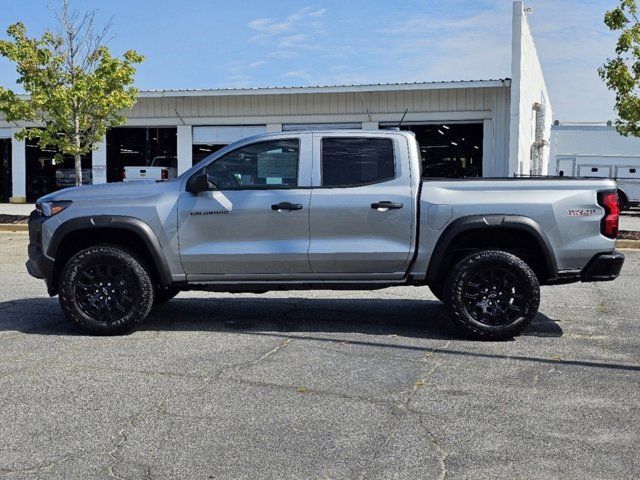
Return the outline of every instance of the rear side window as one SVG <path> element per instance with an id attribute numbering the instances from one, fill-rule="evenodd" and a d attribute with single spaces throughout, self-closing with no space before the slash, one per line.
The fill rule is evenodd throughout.
<path id="1" fill-rule="evenodd" d="M 364 185 L 383 182 L 395 178 L 395 166 L 393 144 L 392 139 L 372 138 L 322 138 L 322 187 L 346 187 Z"/>

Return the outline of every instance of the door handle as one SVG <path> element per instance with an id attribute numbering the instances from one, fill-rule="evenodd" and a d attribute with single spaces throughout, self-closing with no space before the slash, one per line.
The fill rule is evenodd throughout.
<path id="1" fill-rule="evenodd" d="M 291 211 L 302 210 L 303 206 L 300 204 L 293 204 L 289 202 L 282 202 L 280 203 L 271 205 L 271 210 L 276 211 Z"/>
<path id="2" fill-rule="evenodd" d="M 382 201 L 380 202 L 376 202 L 371 204 L 371 208 L 374 209 L 399 209 L 403 208 L 403 204 L 398 202 Z"/>

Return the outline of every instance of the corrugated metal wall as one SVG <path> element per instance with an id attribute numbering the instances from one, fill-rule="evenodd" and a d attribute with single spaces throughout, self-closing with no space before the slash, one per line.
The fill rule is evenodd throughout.
<path id="1" fill-rule="evenodd" d="M 408 108 L 410 113 L 489 112 L 495 108 L 495 98 L 502 95 L 507 88 L 467 88 L 341 93 L 315 93 L 200 96 L 140 98 L 135 107 L 125 114 L 133 124 L 142 119 L 170 119 L 175 124 L 177 116 L 199 123 L 215 118 L 218 123 L 225 123 L 229 120 L 237 121 L 243 118 L 261 118 L 267 121 L 289 122 L 299 120 L 301 116 L 333 116 L 356 115 L 360 121 L 374 121 L 367 117 L 402 113 Z M 386 117 L 380 121 L 387 121 Z"/>

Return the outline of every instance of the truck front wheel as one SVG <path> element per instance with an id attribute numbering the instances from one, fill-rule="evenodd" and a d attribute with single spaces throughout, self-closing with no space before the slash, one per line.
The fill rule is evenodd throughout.
<path id="1" fill-rule="evenodd" d="M 454 268 L 447 280 L 444 290 L 445 301 L 455 324 L 472 337 L 479 339 L 494 340 L 511 338 L 520 334 L 530 323 L 538 311 L 540 298 L 540 289 L 536 275 L 523 260 L 507 252 L 486 250 L 474 253 L 461 260 Z"/>
<path id="2" fill-rule="evenodd" d="M 69 260 L 62 270 L 59 283 L 59 300 L 63 311 L 69 319 L 86 331 L 97 334 L 108 335 L 127 333 L 146 318 L 150 311 L 154 301 L 154 285 L 152 279 L 144 265 L 134 254 L 116 246 L 108 245 L 96 245 L 80 251 Z"/>

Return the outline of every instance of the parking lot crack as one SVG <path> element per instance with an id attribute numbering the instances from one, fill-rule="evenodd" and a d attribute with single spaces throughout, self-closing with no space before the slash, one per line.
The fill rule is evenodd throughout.
<path id="1" fill-rule="evenodd" d="M 437 480 L 445 480 L 448 473 L 448 469 L 447 460 L 448 454 L 440 444 L 433 431 L 429 429 L 426 423 L 423 413 L 413 411 L 418 416 L 418 420 L 423 430 L 427 435 L 429 441 L 436 453 L 436 457 L 440 465 L 440 473 Z"/>
<path id="2" fill-rule="evenodd" d="M 277 353 L 288 345 L 291 341 L 291 339 L 287 338 L 286 338 L 277 346 L 263 355 L 258 359 L 252 362 L 249 362 L 249 365 L 254 365 L 258 364 L 269 357 L 276 354 Z"/>
<path id="3" fill-rule="evenodd" d="M 67 454 L 57 459 L 37 465 L 20 468 L 0 468 L 0 476 L 11 476 L 16 475 L 20 476 L 28 474 L 36 474 L 50 471 L 56 466 L 65 462 L 75 457 L 88 453 L 89 452 L 82 452 Z"/>
<path id="4" fill-rule="evenodd" d="M 429 380 L 432 376 L 440 363 L 439 361 L 432 361 L 434 355 L 434 351 L 433 349 L 426 352 L 422 360 L 422 361 L 430 366 L 417 378 L 409 389 L 401 392 L 405 397 L 404 401 L 397 407 L 402 410 L 407 410 L 410 406 L 411 402 L 419 390 L 427 385 Z M 449 340 L 441 350 L 447 349 L 452 341 Z"/>

